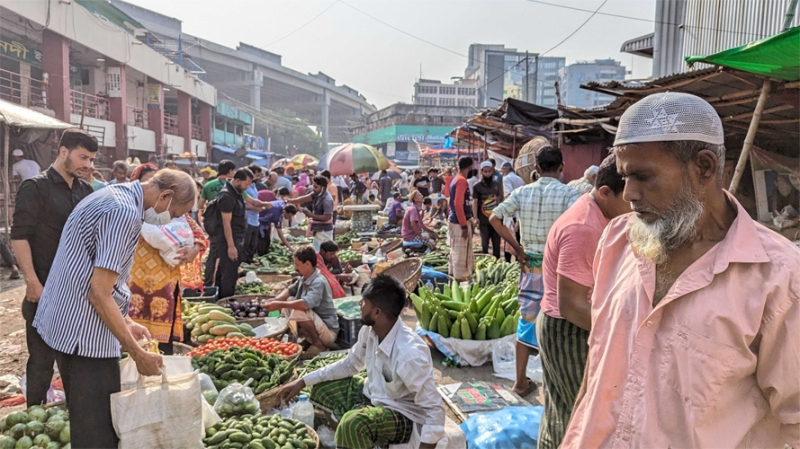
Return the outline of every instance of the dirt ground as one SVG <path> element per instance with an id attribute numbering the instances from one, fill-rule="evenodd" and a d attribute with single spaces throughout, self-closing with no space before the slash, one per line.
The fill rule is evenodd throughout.
<path id="1" fill-rule="evenodd" d="M 23 280 L 8 281 L 9 270 L 0 268 L 0 332 L 0 376 L 10 374 L 20 376 L 24 374 L 27 355 L 25 340 L 25 323 L 21 315 L 21 302 L 25 293 L 25 285 Z M 512 382 L 494 377 L 491 363 L 478 367 L 448 367 L 442 364 L 443 355 L 434 349 L 432 352 L 437 385 L 478 380 L 483 381 L 493 381 L 498 384 L 511 388 Z M 416 317 L 413 310 L 407 308 L 404 312 L 403 319 L 406 324 L 413 328 L 416 324 Z M 530 395 L 524 398 L 533 405 L 538 405 L 541 399 L 540 394 L 541 389 L 537 389 Z M 25 408 L 23 406 L 0 408 L 0 417 L 13 411 Z M 448 417 L 458 422 L 458 420 L 453 412 L 447 408 Z"/>

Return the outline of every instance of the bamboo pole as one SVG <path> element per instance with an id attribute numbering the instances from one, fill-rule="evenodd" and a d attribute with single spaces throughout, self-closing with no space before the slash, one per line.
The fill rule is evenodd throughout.
<path id="1" fill-rule="evenodd" d="M 9 179 L 10 173 L 8 169 L 10 161 L 9 153 L 10 127 L 5 122 L 3 127 L 4 135 L 3 142 L 4 148 L 4 168 L 3 183 L 4 191 L 3 202 L 5 222 L 5 237 L 7 242 L 10 242 L 10 211 L 9 204 L 11 195 L 10 194 L 10 190 Z"/>
<path id="2" fill-rule="evenodd" d="M 760 95 L 753 114 L 735 170 L 731 182 L 729 189 L 731 194 L 735 194 L 737 190 L 747 162 L 749 158 L 750 151 L 753 145 L 761 117 L 763 111 L 771 88 L 771 83 L 769 79 L 765 79 L 762 86 Z"/>

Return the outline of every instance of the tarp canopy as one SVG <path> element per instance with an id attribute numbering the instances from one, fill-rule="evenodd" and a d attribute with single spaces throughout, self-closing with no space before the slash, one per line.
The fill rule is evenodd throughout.
<path id="1" fill-rule="evenodd" d="M 686 58 L 686 62 L 690 63 L 701 62 L 740 70 L 758 75 L 792 81 L 800 80 L 800 25 L 777 35 L 706 56 L 691 56 Z"/>
<path id="2" fill-rule="evenodd" d="M 4 100 L 0 100 L 0 123 L 5 123 L 12 127 L 32 129 L 54 129 L 58 130 L 63 129 L 73 128 L 74 125 L 58 120 L 36 111 Z"/>
<path id="3" fill-rule="evenodd" d="M 507 104 L 505 112 L 505 116 L 503 116 L 503 122 L 513 125 L 528 125 L 537 126 L 549 124 L 554 120 L 558 118 L 558 111 L 553 109 L 511 98 L 506 99 Z"/>

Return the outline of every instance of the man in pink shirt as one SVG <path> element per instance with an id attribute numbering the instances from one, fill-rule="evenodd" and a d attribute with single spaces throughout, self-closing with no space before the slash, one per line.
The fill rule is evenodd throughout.
<path id="1" fill-rule="evenodd" d="M 591 329 L 586 375 L 561 448 L 767 448 L 800 447 L 800 250 L 789 241 L 754 221 L 736 199 L 723 189 L 724 135 L 721 120 L 711 105 L 694 95 L 670 92 L 650 95 L 628 108 L 619 121 L 614 148 L 619 172 L 627 179 L 623 196 L 635 212 L 612 220 L 600 240 L 593 267 L 595 283 L 591 303 Z"/>
<path id="2" fill-rule="evenodd" d="M 544 411 L 539 429 L 538 447 L 544 449 L 557 449 L 563 438 L 583 378 L 588 349 L 587 341 L 591 327 L 590 304 L 589 300 L 594 283 L 592 267 L 598 241 L 609 220 L 631 211 L 629 204 L 622 199 L 625 182 L 617 172 L 615 155 L 605 158 L 597 172 L 595 185 L 589 193 L 582 196 L 554 222 L 547 237 L 542 268 L 543 272 L 544 292 L 536 327 L 543 372 L 544 396 Z"/>

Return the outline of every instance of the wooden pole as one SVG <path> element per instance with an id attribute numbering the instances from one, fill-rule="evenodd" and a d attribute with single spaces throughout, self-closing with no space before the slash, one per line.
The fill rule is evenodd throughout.
<path id="1" fill-rule="evenodd" d="M 737 164 L 731 182 L 729 190 L 731 194 L 735 194 L 737 190 L 747 162 L 749 158 L 750 151 L 753 145 L 763 110 L 770 92 L 771 84 L 770 79 L 765 79 L 762 86 L 761 92 L 756 105 Z"/>
<path id="2" fill-rule="evenodd" d="M 3 183 L 4 191 L 3 202 L 5 222 L 5 237 L 7 242 L 10 242 L 9 237 L 10 239 L 10 210 L 9 206 L 10 198 L 10 192 L 9 179 L 10 173 L 8 169 L 10 161 L 9 152 L 10 128 L 8 124 L 4 123 L 3 132 L 4 130 L 4 166 Z"/>

